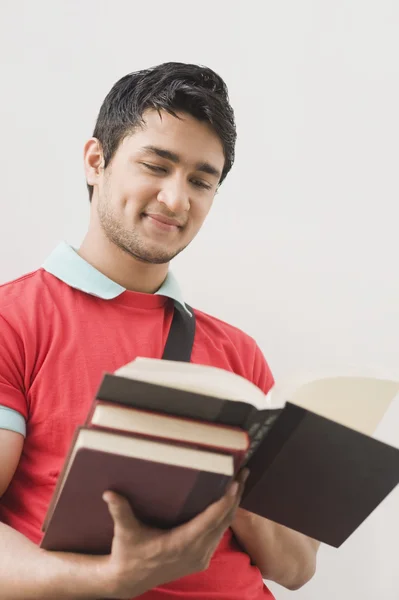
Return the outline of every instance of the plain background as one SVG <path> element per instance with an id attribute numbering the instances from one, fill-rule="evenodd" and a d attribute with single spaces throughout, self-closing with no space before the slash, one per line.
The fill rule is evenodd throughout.
<path id="1" fill-rule="evenodd" d="M 189 303 L 239 326 L 257 339 L 277 379 L 327 368 L 382 369 L 398 377 L 399 337 L 398 232 L 399 150 L 399 6 L 398 0 L 271 1 L 153 2 L 55 0 L 27 2 L 2 0 L 0 23 L 0 161 L 1 167 L 0 282 L 37 268 L 61 238 L 78 246 L 88 223 L 88 204 L 82 166 L 82 146 L 91 134 L 99 106 L 112 84 L 124 74 L 169 60 L 200 63 L 212 67 L 226 79 L 236 113 L 239 136 L 236 165 L 219 192 L 210 219 L 193 245 L 173 264 Z M 278 600 L 398 599 L 399 581 L 397 540 L 399 532 L 399 494 L 397 489 L 340 550 L 321 548 L 317 575 L 310 584 L 295 594 L 273 585 Z M 399 399 L 381 424 L 378 436 L 395 445 L 399 440 Z"/>

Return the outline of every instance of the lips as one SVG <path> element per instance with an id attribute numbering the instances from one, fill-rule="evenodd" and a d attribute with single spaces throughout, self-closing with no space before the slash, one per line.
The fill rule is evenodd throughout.
<path id="1" fill-rule="evenodd" d="M 145 213 L 145 217 L 146 216 L 158 222 L 159 223 L 172 227 L 182 227 L 182 223 L 180 223 L 180 221 L 159 214 Z"/>

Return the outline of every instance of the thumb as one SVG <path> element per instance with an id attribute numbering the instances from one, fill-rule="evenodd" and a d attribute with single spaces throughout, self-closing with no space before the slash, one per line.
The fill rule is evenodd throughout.
<path id="1" fill-rule="evenodd" d="M 134 529 L 138 529 L 141 525 L 139 521 L 135 516 L 127 499 L 114 492 L 106 491 L 101 498 L 106 502 L 110 514 L 114 522 L 115 528 L 132 530 Z"/>

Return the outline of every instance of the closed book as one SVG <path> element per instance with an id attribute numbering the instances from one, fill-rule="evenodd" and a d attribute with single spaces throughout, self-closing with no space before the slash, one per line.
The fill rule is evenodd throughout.
<path id="1" fill-rule="evenodd" d="M 240 467 L 246 456 L 249 449 L 249 435 L 239 427 L 232 427 L 222 424 L 217 424 L 159 413 L 116 404 L 95 399 L 87 417 L 85 425 L 89 427 L 112 431 L 116 431 L 161 441 L 166 440 L 172 443 L 229 453 L 234 457 L 236 469 Z"/>
<path id="2" fill-rule="evenodd" d="M 112 490 L 126 497 L 134 509 L 136 516 L 144 522 L 159 528 L 170 528 L 191 519 L 223 494 L 234 473 L 234 460 L 229 454 L 212 452 L 202 449 L 193 448 L 94 429 L 81 428 L 77 433 L 57 485 L 43 528 L 45 533 L 40 546 L 44 549 L 94 554 L 105 554 L 110 552 L 113 533 L 113 522 L 102 496 L 106 490 Z"/>

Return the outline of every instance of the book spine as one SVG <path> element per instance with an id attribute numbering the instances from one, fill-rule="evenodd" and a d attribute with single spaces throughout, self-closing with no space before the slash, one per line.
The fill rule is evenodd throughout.
<path id="1" fill-rule="evenodd" d="M 281 413 L 283 409 L 266 409 L 261 411 L 254 409 L 250 414 L 244 428 L 247 430 L 250 440 L 250 445 L 242 465 L 243 466 L 248 463 L 248 462 L 263 440 L 268 434 L 278 417 Z"/>
<path id="2" fill-rule="evenodd" d="M 62 482 L 67 471 L 69 465 L 69 461 L 73 452 L 76 441 L 82 428 L 80 425 L 75 430 L 66 458 L 64 460 L 63 466 L 58 477 L 50 502 L 48 506 L 44 520 L 41 527 L 42 532 L 46 531 L 48 524 L 53 512 L 59 495 L 61 491 Z"/>
<path id="3" fill-rule="evenodd" d="M 283 409 L 276 409 L 276 414 L 274 419 L 269 421 L 269 426 L 263 436 L 259 441 L 256 448 L 257 452 L 252 452 L 251 459 L 247 461 L 251 473 L 246 483 L 243 499 L 248 495 L 257 482 L 261 478 L 280 451 L 286 441 L 293 433 L 299 425 L 306 414 L 305 410 L 289 403 L 287 403 Z"/>

